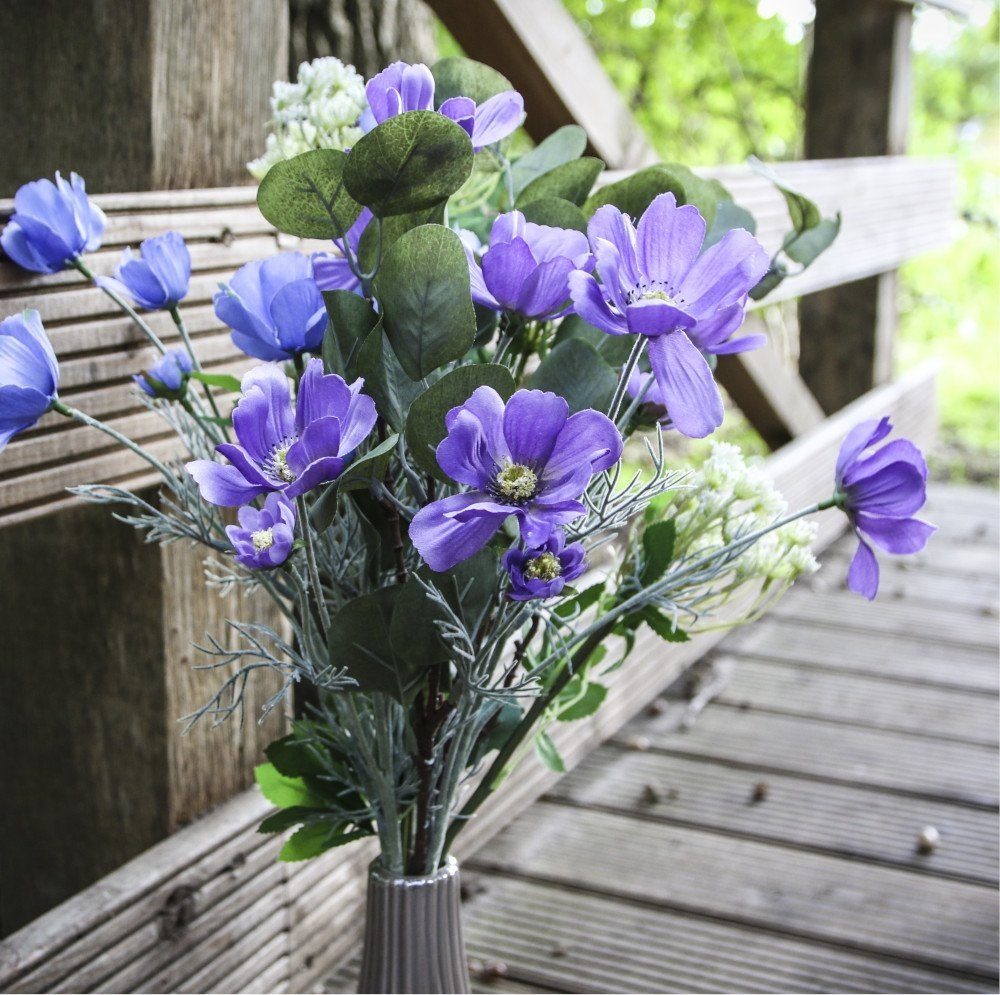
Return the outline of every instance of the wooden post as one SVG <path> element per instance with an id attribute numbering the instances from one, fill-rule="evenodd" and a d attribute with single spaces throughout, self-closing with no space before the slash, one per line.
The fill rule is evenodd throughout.
<path id="1" fill-rule="evenodd" d="M 0 932 L 9 933 L 246 785 L 264 744 L 281 731 L 282 716 L 258 727 L 255 711 L 270 689 L 250 695 L 246 720 L 183 735 L 178 718 L 204 702 L 218 684 L 218 674 L 191 670 L 198 657 L 190 645 L 209 632 L 224 637 L 226 618 L 271 620 L 262 598 L 222 599 L 204 583 L 201 552 L 182 546 L 146 546 L 137 532 L 113 520 L 107 508 L 81 507 L 6 529 L 0 539 L 0 678 L 0 759 L 4 797 L 0 827 Z M 248 183 L 245 162 L 262 151 L 271 82 L 286 72 L 288 18 L 285 0 L 9 0 L 0 7 L 0 130 L 10 154 L 0 157 L 0 193 L 11 193 L 20 183 L 61 170 L 81 172 L 91 191 L 128 191 Z"/>
<path id="2" fill-rule="evenodd" d="M 817 0 L 807 87 L 805 152 L 808 159 L 892 155 L 905 153 L 909 112 L 909 45 L 913 14 L 910 5 L 884 0 Z M 892 341 L 896 324 L 896 273 L 891 272 L 804 297 L 800 303 L 800 372 L 827 414 L 834 412 L 892 374 Z"/>

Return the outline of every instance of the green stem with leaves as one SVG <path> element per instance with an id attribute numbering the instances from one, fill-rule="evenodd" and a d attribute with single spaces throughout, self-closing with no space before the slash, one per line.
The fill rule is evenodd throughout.
<path id="1" fill-rule="evenodd" d="M 129 303 L 114 290 L 100 282 L 95 275 L 84 262 L 81 258 L 77 257 L 73 261 L 73 266 L 119 306 L 138 326 L 161 354 L 165 354 L 167 350 L 164 344 L 148 324 Z"/>

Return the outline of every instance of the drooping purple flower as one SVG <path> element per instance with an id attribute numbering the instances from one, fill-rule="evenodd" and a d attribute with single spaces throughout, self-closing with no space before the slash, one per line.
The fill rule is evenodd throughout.
<path id="1" fill-rule="evenodd" d="M 350 454 L 367 438 L 378 419 L 373 399 L 360 393 L 364 381 L 359 379 L 349 386 L 339 375 L 324 375 L 322 360 L 313 358 L 307 363 L 294 406 L 291 401 L 289 380 L 276 365 L 261 365 L 248 372 L 242 380 L 242 395 L 233 413 L 233 427 L 239 444 L 218 444 L 216 451 L 230 461 L 228 466 L 209 460 L 194 460 L 185 466 L 198 485 L 203 498 L 211 504 L 230 507 L 246 504 L 260 495 L 279 490 L 292 499 L 325 482 L 335 480 L 343 471 Z"/>
<path id="2" fill-rule="evenodd" d="M 859 545 L 849 568 L 847 582 L 850 589 L 871 601 L 877 595 L 880 568 L 866 537 L 886 552 L 896 554 L 916 553 L 923 549 L 935 526 L 912 517 L 925 504 L 927 472 L 926 462 L 919 449 L 909 440 L 898 438 L 866 456 L 865 451 L 881 442 L 893 430 L 890 418 L 862 422 L 849 432 L 841 447 L 836 466 L 837 497 L 858 536 Z"/>
<path id="3" fill-rule="evenodd" d="M 558 595 L 567 583 L 582 575 L 586 568 L 584 547 L 579 543 L 565 544 L 565 534 L 560 528 L 552 533 L 547 541 L 540 546 L 532 548 L 512 548 L 505 553 L 502 560 L 510 579 L 510 587 L 507 595 L 510 600 L 523 601 L 548 598 Z"/>
<path id="4" fill-rule="evenodd" d="M 94 251 L 100 247 L 106 223 L 104 212 L 87 197 L 83 178 L 72 172 L 68 184 L 56 171 L 55 183 L 45 178 L 22 185 L 14 195 L 15 212 L 0 237 L 0 244 L 7 255 L 18 265 L 33 272 L 52 273 L 64 269 L 85 251 Z"/>
<path id="5" fill-rule="evenodd" d="M 506 404 L 492 387 L 478 387 L 468 401 L 448 412 L 445 421 L 448 434 L 436 448 L 437 461 L 447 475 L 470 490 L 435 501 L 421 509 L 410 523 L 409 536 L 427 563 L 435 571 L 444 571 L 473 555 L 486 544 L 510 516 L 516 516 L 523 544 L 536 549 L 548 541 L 554 530 L 587 512 L 580 499 L 594 475 L 616 464 L 622 452 L 622 438 L 608 417 L 590 409 L 570 415 L 567 402 L 556 394 L 535 390 L 518 390 Z"/>
<path id="6" fill-rule="evenodd" d="M 237 271 L 228 285 L 223 285 L 213 299 L 216 316 L 232 329 L 232 340 L 237 347 L 250 356 L 267 361 L 284 361 L 306 352 L 319 353 L 327 321 L 324 302 L 313 278 L 311 262 L 304 254 L 290 251 L 245 264 Z"/>
<path id="7" fill-rule="evenodd" d="M 294 542 L 294 531 L 296 515 L 294 505 L 281 493 L 271 493 L 266 498 L 262 510 L 249 505 L 241 507 L 238 513 L 239 525 L 226 526 L 226 533 L 234 548 L 236 561 L 249 569 L 269 569 L 279 566 L 287 560 Z"/>
<path id="8" fill-rule="evenodd" d="M 343 240 L 333 240 L 338 252 L 334 253 L 315 253 L 312 257 L 312 270 L 314 279 L 320 291 L 345 290 L 361 294 L 361 283 L 348 263 L 345 253 L 344 242 L 356 259 L 362 236 L 372 218 L 372 213 L 368 208 L 364 208 L 356 221 L 347 232 Z"/>
<path id="9" fill-rule="evenodd" d="M 51 406 L 57 395 L 59 376 L 58 364 L 37 310 L 29 309 L 19 314 L 13 315 L 0 322 L 0 452 L 13 436 L 33 426 Z"/>
<path id="10" fill-rule="evenodd" d="M 552 318 L 566 312 L 570 294 L 568 280 L 572 271 L 592 268 L 593 262 L 587 237 L 579 231 L 527 223 L 521 211 L 513 211 L 499 216 L 493 223 L 488 246 L 482 251 L 481 264 L 477 264 L 474 256 L 467 248 L 472 296 L 476 303 L 495 310 L 505 310 L 532 319 Z"/>
<path id="11" fill-rule="evenodd" d="M 523 97 L 515 91 L 511 90 L 497 94 L 478 105 L 471 98 L 460 96 L 449 98 L 440 105 L 439 112 L 458 123 L 469 135 L 476 152 L 509 136 L 521 125 L 525 118 Z"/>
<path id="12" fill-rule="evenodd" d="M 193 368 L 192 360 L 185 350 L 173 349 L 162 355 L 145 373 L 133 375 L 133 379 L 142 391 L 151 397 L 177 398 L 183 393 L 188 377 Z"/>
<path id="13" fill-rule="evenodd" d="M 760 343 L 753 339 L 727 341 L 741 322 L 746 296 L 768 269 L 768 255 L 749 231 L 734 229 L 702 253 L 707 224 L 694 205 L 677 206 L 673 194 L 664 193 L 654 199 L 635 228 L 629 218 L 611 204 L 597 210 L 587 228 L 602 283 L 586 272 L 575 272 L 568 278 L 574 309 L 581 317 L 609 334 L 640 334 L 649 337 L 649 359 L 676 428 L 689 437 L 706 437 L 723 421 L 722 400 L 704 353 L 738 352 Z"/>
<path id="14" fill-rule="evenodd" d="M 149 310 L 169 309 L 176 306 L 188 293 L 191 270 L 190 254 L 182 236 L 175 230 L 150 238 L 141 242 L 139 258 L 135 256 L 129 247 L 124 250 L 114 278 L 100 277 L 97 281 L 100 286 L 107 286 L 131 300 L 140 307 Z"/>

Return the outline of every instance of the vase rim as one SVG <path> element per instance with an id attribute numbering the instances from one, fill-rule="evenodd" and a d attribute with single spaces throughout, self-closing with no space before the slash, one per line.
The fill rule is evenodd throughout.
<path id="1" fill-rule="evenodd" d="M 444 860 L 443 865 L 429 875 L 400 875 L 389 871 L 382 865 L 381 857 L 377 857 L 369 866 L 369 875 L 371 879 L 379 883 L 404 888 L 416 888 L 429 885 L 434 885 L 455 877 L 459 872 L 459 864 L 453 856 L 447 856 Z"/>

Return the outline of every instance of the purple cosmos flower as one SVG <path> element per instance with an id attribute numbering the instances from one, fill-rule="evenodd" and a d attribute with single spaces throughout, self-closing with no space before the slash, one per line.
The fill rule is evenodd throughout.
<path id="1" fill-rule="evenodd" d="M 516 516 L 524 544 L 535 549 L 546 543 L 556 528 L 587 512 L 580 500 L 593 475 L 612 467 L 621 456 L 623 440 L 608 417 L 590 409 L 570 415 L 567 402 L 556 394 L 535 390 L 518 390 L 506 404 L 492 387 L 478 387 L 468 401 L 448 412 L 445 421 L 448 434 L 436 448 L 438 463 L 447 475 L 472 489 L 434 502 L 421 509 L 410 523 L 409 536 L 431 569 L 442 572 L 473 555 L 488 542 L 509 516 Z"/>
<path id="2" fill-rule="evenodd" d="M 138 259 L 128 247 L 123 252 L 121 261 L 115 271 L 115 278 L 102 277 L 97 280 L 99 285 L 109 287 L 135 302 L 139 307 L 149 310 L 171 309 L 188 294 L 191 269 L 190 254 L 182 236 L 177 232 L 171 231 L 142 241 Z"/>
<path id="3" fill-rule="evenodd" d="M 146 373 L 133 375 L 133 379 L 142 391 L 150 397 L 178 398 L 183 392 L 189 375 L 193 368 L 192 360 L 185 350 L 173 349 L 162 355 L 149 369 Z"/>
<path id="4" fill-rule="evenodd" d="M 506 310 L 533 319 L 552 318 L 566 312 L 569 299 L 569 276 L 575 270 L 584 270 L 594 267 L 587 238 L 582 232 L 528 223 L 520 211 L 513 211 L 499 216 L 492 225 L 489 244 L 482 254 L 481 265 L 476 263 L 474 255 L 467 249 L 472 295 L 476 303 L 495 310 Z"/>
<path id="5" fill-rule="evenodd" d="M 879 567 L 873 551 L 865 540 L 865 536 L 885 551 L 895 554 L 916 553 L 923 549 L 936 527 L 912 516 L 925 504 L 927 471 L 926 463 L 919 449 L 907 439 L 897 439 L 865 457 L 864 452 L 883 440 L 893 430 L 890 418 L 864 421 L 850 431 L 842 444 L 836 466 L 837 497 L 859 538 L 859 546 L 849 568 L 847 582 L 850 589 L 871 601 L 876 597 L 879 580 Z"/>
<path id="6" fill-rule="evenodd" d="M 231 525 L 226 527 L 226 533 L 234 548 L 236 561 L 250 569 L 271 569 L 284 563 L 290 554 L 294 542 L 295 506 L 281 493 L 271 493 L 266 498 L 262 510 L 249 505 L 240 508 L 238 514 L 239 526 Z"/>
<path id="7" fill-rule="evenodd" d="M 580 576 L 586 568 L 584 547 L 579 542 L 565 546 L 565 533 L 557 528 L 545 543 L 538 547 L 525 549 L 515 548 L 508 550 L 501 559 L 509 575 L 511 584 L 507 597 L 515 602 L 554 597 L 562 591 L 566 583 Z"/>
<path id="8" fill-rule="evenodd" d="M 235 345 L 250 356 L 267 361 L 287 360 L 306 352 L 319 353 L 327 322 L 327 315 L 322 297 L 312 277 L 310 258 L 296 252 L 284 252 L 272 257 L 247 263 L 236 272 L 228 286 L 223 285 L 213 299 L 216 316 L 232 329 L 232 339 Z"/>
<path id="9" fill-rule="evenodd" d="M 440 105 L 439 112 L 458 123 L 469 135 L 476 153 L 486 146 L 495 144 L 513 133 L 525 119 L 523 97 L 515 91 L 511 90 L 497 94 L 478 105 L 471 98 L 460 96 L 449 98 Z"/>
<path id="10" fill-rule="evenodd" d="M 315 253 L 312 257 L 312 271 L 315 282 L 321 291 L 345 290 L 361 294 L 361 284 L 346 259 L 344 241 L 356 259 L 360 242 L 366 228 L 373 216 L 369 208 L 364 208 L 356 221 L 347 232 L 343 240 L 334 239 L 334 244 L 339 251 L 335 253 Z"/>
<path id="11" fill-rule="evenodd" d="M 721 240 L 701 253 L 707 224 L 693 205 L 678 207 L 672 193 L 656 196 L 636 226 L 612 204 L 598 209 L 587 227 L 602 283 L 586 272 L 573 273 L 568 280 L 575 310 L 582 318 L 610 334 L 641 334 L 649 337 L 649 359 L 676 428 L 689 437 L 706 437 L 723 421 L 722 400 L 703 352 L 720 353 L 752 348 L 760 342 L 748 338 L 736 343 L 726 341 L 741 322 L 746 296 L 768 269 L 768 255 L 753 236 L 742 228 L 729 231 Z"/>
<path id="12" fill-rule="evenodd" d="M 33 426 L 51 406 L 57 395 L 59 372 L 56 357 L 43 327 L 38 310 L 29 309 L 0 321 L 0 452 L 14 435 Z"/>
<path id="13" fill-rule="evenodd" d="M 219 444 L 215 450 L 229 460 L 229 466 L 209 460 L 195 460 L 185 466 L 198 484 L 204 500 L 219 506 L 240 506 L 268 492 L 281 491 L 289 498 L 297 497 L 322 483 L 336 479 L 344 470 L 348 457 L 369 435 L 378 417 L 373 400 L 360 392 L 364 381 L 360 379 L 350 386 L 338 375 L 324 375 L 321 359 L 310 359 L 300 382 L 296 404 L 291 403 L 289 380 L 276 365 L 261 365 L 246 373 L 242 382 L 242 395 L 233 413 L 233 426 L 239 444 Z"/>
<path id="14" fill-rule="evenodd" d="M 24 184 L 18 189 L 14 198 L 15 212 L 0 237 L 0 244 L 7 255 L 21 267 L 35 272 L 52 273 L 63 269 L 85 251 L 94 251 L 100 247 L 106 223 L 104 212 L 89 200 L 86 194 L 84 179 L 72 172 L 68 184 L 57 171 L 54 183 L 46 178 Z"/>

